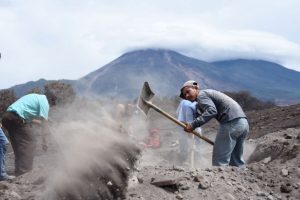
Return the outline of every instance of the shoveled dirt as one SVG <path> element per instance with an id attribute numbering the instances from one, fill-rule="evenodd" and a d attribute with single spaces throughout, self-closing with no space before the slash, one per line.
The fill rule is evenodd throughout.
<path id="1" fill-rule="evenodd" d="M 248 160 L 246 167 L 241 169 L 233 167 L 211 167 L 211 157 L 212 147 L 203 141 L 201 147 L 201 157 L 196 160 L 194 169 L 189 165 L 182 166 L 176 160 L 178 153 L 178 147 L 172 145 L 176 139 L 176 132 L 182 132 L 182 129 L 170 129 L 162 133 L 163 146 L 159 149 L 147 149 L 143 151 L 143 155 L 138 164 L 139 171 L 132 174 L 126 199 L 236 199 L 300 199 L 300 104 L 286 107 L 278 107 L 266 110 L 247 112 L 251 129 L 248 139 L 245 146 L 245 156 Z M 214 120 L 204 126 L 203 130 L 204 134 L 213 140 L 218 126 L 217 122 Z"/>
<path id="2" fill-rule="evenodd" d="M 177 166 L 163 160 L 160 161 L 154 165 L 141 166 L 140 170 L 134 173 L 131 180 L 127 195 L 127 199 L 220 199 L 289 199 L 300 199 L 300 194 L 299 190 L 300 186 L 300 129 L 294 129 L 290 128 L 282 131 L 271 133 L 254 141 L 253 140 L 247 143 L 256 143 L 257 147 L 249 160 L 251 163 L 244 168 L 228 167 L 200 167 L 192 169 L 188 167 Z M 168 181 L 161 187 L 155 185 L 155 184 Z M 143 162 L 139 164 L 143 165 Z"/>
<path id="3" fill-rule="evenodd" d="M 137 129 L 133 126 L 133 131 L 129 133 L 131 140 L 127 142 L 123 138 L 97 150 L 95 155 L 87 158 L 80 157 L 77 153 L 67 154 L 68 158 L 73 159 L 70 165 L 60 166 L 61 152 L 54 141 L 48 152 L 44 153 L 39 148 L 35 157 L 34 170 L 9 182 L 5 181 L 0 182 L 0 199 L 125 199 L 239 199 L 296 199 L 300 199 L 300 104 L 291 106 L 276 108 L 246 113 L 250 121 L 251 133 L 245 147 L 245 153 L 248 163 L 245 168 L 225 167 L 211 167 L 211 160 L 212 145 L 201 142 L 201 156 L 195 160 L 194 168 L 188 163 L 184 165 L 178 162 L 178 134 L 184 134 L 181 128 L 177 127 L 170 122 L 161 117 L 157 117 L 149 125 L 161 129 L 161 147 L 156 149 L 146 148 L 139 154 L 139 150 L 131 141 L 133 141 L 137 144 L 142 138 L 147 136 L 147 130 Z M 214 140 L 217 124 L 213 120 L 203 128 L 204 135 Z M 11 151 L 8 155 L 8 171 L 13 172 L 13 154 Z M 90 150 L 91 145 L 80 147 L 81 151 L 85 149 Z M 69 125 L 77 128 L 78 121 Z M 74 178 L 79 171 L 79 178 Z M 108 136 L 103 134 L 102 140 Z M 81 167 L 75 167 L 79 162 Z M 77 136 L 72 134 L 72 138 Z"/>
<path id="4" fill-rule="evenodd" d="M 269 133 L 275 132 L 278 131 L 289 128 L 300 128 L 300 104 L 296 104 L 298 105 L 294 105 L 285 107 L 277 107 L 269 109 L 258 111 L 252 111 L 247 113 L 248 118 L 249 118 L 251 130 L 250 138 L 258 138 Z"/>

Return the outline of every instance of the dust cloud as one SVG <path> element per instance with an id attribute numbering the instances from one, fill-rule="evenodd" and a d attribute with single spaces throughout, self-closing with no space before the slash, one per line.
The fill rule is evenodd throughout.
<path id="1" fill-rule="evenodd" d="M 139 153 L 139 148 L 133 143 L 128 134 L 120 131 L 120 124 L 122 119 L 116 119 L 114 103 L 108 104 L 106 101 L 81 99 L 74 102 L 72 105 L 55 109 L 51 115 L 52 121 L 50 125 L 52 134 L 51 135 L 52 146 L 57 151 L 57 157 L 54 170 L 48 174 L 47 185 L 46 190 L 40 195 L 39 199 L 84 199 L 111 198 L 116 197 L 113 195 L 121 196 L 126 185 L 128 174 L 133 167 Z M 136 121 L 137 125 L 140 122 Z"/>
<path id="2" fill-rule="evenodd" d="M 244 144 L 244 158 L 246 162 L 247 162 L 254 151 L 257 145 L 250 140 L 251 141 L 247 140 L 246 140 Z"/>

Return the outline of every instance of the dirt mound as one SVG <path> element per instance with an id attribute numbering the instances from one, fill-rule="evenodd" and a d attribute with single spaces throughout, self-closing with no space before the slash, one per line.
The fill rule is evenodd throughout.
<path id="1" fill-rule="evenodd" d="M 284 163 L 289 160 L 294 159 L 297 157 L 300 151 L 300 147 L 299 143 L 300 137 L 300 129 L 290 129 L 292 128 L 274 133 L 271 133 L 267 135 L 262 137 L 259 141 L 261 141 L 256 147 L 253 154 L 249 157 L 248 163 L 258 162 L 263 160 L 265 159 L 269 161 L 267 162 L 277 161 Z"/>
<path id="2" fill-rule="evenodd" d="M 300 199 L 300 184 L 299 180 L 300 176 L 300 155 L 299 151 L 300 143 L 300 129 L 292 129 L 271 133 L 259 139 L 250 141 L 250 143 L 256 143 L 257 147 L 249 159 L 251 163 L 246 167 L 241 169 L 233 167 L 213 167 L 192 169 L 187 167 L 182 167 L 171 165 L 165 160 L 154 166 L 143 166 L 140 171 L 134 173 L 131 178 L 131 182 L 127 196 L 127 199 L 218 199 L 277 199 Z"/>
<path id="3" fill-rule="evenodd" d="M 69 173 L 69 169 L 67 166 L 61 173 L 63 176 L 72 176 L 67 179 L 65 177 L 59 185 L 55 185 L 50 191 L 46 191 L 46 195 L 43 195 L 43 199 L 63 199 L 67 200 L 86 199 L 92 200 L 95 199 L 116 199 L 124 196 L 126 190 L 129 173 L 133 170 L 135 161 L 138 157 L 139 152 L 139 148 L 133 144 L 129 145 L 119 144 L 113 144 L 110 148 L 105 151 L 99 152 L 98 156 L 104 164 L 99 167 L 98 161 L 89 164 L 89 170 L 84 170 L 79 173 L 74 175 L 78 177 L 71 177 L 75 174 Z"/>
<path id="4" fill-rule="evenodd" d="M 250 138 L 258 138 L 269 133 L 270 133 L 289 128 L 299 128 L 300 126 L 300 104 L 290 106 L 282 107 L 277 107 L 269 109 L 258 111 L 251 111 L 246 113 L 249 120 L 250 128 Z"/>
<path id="5" fill-rule="evenodd" d="M 140 160 L 140 171 L 135 172 L 130 179 L 129 189 L 127 195 L 127 199 L 234 199 L 300 199 L 300 128 L 300 104 L 287 107 L 281 107 L 258 111 L 248 112 L 247 115 L 250 123 L 251 131 L 245 147 L 245 154 L 249 154 L 248 165 L 242 169 L 231 167 L 220 168 L 210 166 L 212 147 L 203 142 L 201 147 L 202 152 L 199 165 L 194 168 L 188 166 L 179 166 L 176 161 L 176 157 L 178 153 L 172 145 L 176 138 L 174 131 L 166 131 L 162 134 L 163 146 L 158 150 L 147 150 L 142 153 L 145 160 Z M 218 126 L 217 121 L 213 120 L 203 127 L 204 133 L 213 140 Z"/>
<path id="6" fill-rule="evenodd" d="M 54 166 L 47 166 L 46 164 L 49 157 L 44 155 L 43 161 L 38 162 L 40 165 L 30 172 L 16 178 L 9 182 L 0 182 L 0 189 L 1 199 L 22 199 L 26 200 L 33 199 L 63 199 L 67 200 L 86 199 L 92 200 L 95 199 L 116 199 L 124 196 L 126 191 L 129 174 L 134 168 L 134 164 L 139 154 L 139 148 L 134 145 L 114 144 L 107 152 L 99 152 L 99 159 L 106 164 L 99 168 L 98 161 L 93 164 L 89 163 L 89 170 L 85 170 L 75 175 L 70 168 L 60 169 L 61 180 L 55 184 L 53 184 L 50 170 L 52 171 L 59 170 Z M 45 166 L 40 164 L 45 161 Z M 109 155 L 115 155 L 112 157 Z"/>

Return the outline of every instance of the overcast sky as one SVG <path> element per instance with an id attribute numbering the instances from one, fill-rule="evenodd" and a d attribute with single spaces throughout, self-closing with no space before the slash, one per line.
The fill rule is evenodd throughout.
<path id="1" fill-rule="evenodd" d="M 77 79 L 99 68 L 128 51 L 148 47 L 172 49 L 180 53 L 206 61 L 211 61 L 238 58 L 263 59 L 276 62 L 294 70 L 300 71 L 300 0 L 171 0 L 0 0 L 0 51 L 2 55 L 0 62 L 0 89 L 7 88 L 14 85 L 37 80 L 41 78 L 50 79 Z"/>

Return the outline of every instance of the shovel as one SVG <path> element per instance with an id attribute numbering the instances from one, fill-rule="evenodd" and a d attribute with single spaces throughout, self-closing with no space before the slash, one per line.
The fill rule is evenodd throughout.
<path id="1" fill-rule="evenodd" d="M 184 128 L 187 126 L 184 123 L 179 121 L 161 109 L 153 104 L 152 104 L 151 100 L 154 96 L 155 95 L 152 91 L 148 83 L 149 82 L 144 82 L 144 84 L 140 95 L 138 101 L 138 107 L 147 115 L 150 108 L 152 108 L 156 111 L 169 119 Z M 208 143 L 212 145 L 214 145 L 214 142 L 207 138 L 194 131 L 190 132 Z"/>

